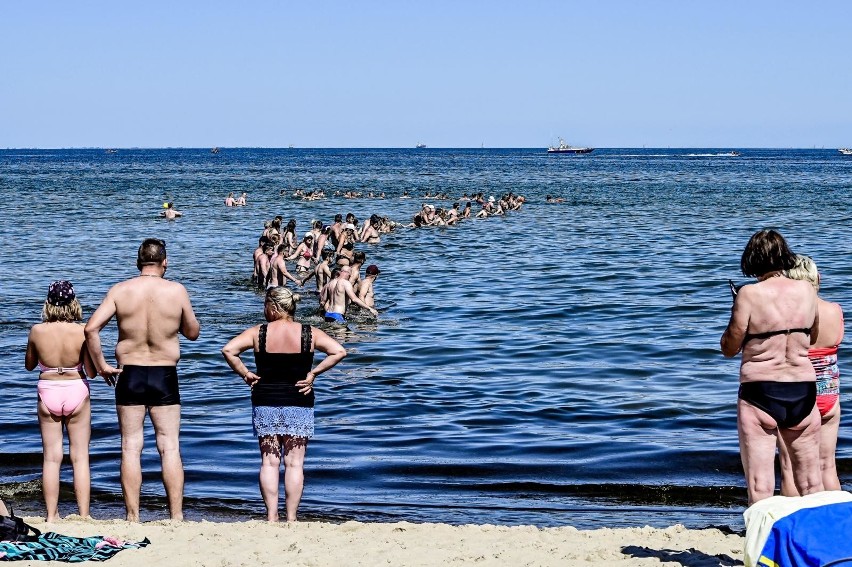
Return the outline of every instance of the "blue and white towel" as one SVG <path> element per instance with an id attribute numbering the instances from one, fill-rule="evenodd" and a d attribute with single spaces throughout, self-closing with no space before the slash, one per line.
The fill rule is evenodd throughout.
<path id="1" fill-rule="evenodd" d="M 852 566 L 852 494 L 841 491 L 826 491 L 802 497 L 792 497 L 776 496 L 759 501 L 745 511 L 746 539 L 744 553 L 746 567 L 801 567 L 831 565 Z"/>

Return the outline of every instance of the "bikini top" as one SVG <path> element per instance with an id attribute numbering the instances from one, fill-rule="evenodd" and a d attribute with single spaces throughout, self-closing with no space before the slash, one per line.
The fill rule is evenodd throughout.
<path id="1" fill-rule="evenodd" d="M 802 333 L 809 337 L 811 333 L 811 328 L 795 328 L 793 329 L 788 329 L 769 331 L 768 332 L 751 334 L 747 333 L 746 334 L 743 340 L 743 344 L 753 339 L 764 339 L 779 335 L 789 335 L 793 333 Z"/>
<path id="2" fill-rule="evenodd" d="M 79 363 L 76 367 L 48 367 L 44 365 L 40 360 L 38 363 L 38 367 L 41 373 L 54 373 L 62 375 L 68 372 L 73 372 L 75 371 L 81 374 L 83 373 L 83 363 Z"/>

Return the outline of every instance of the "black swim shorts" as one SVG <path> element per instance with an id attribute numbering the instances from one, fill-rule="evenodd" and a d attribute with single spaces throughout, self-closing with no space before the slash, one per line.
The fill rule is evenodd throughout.
<path id="1" fill-rule="evenodd" d="M 181 404 L 178 386 L 178 376 L 175 366 L 146 366 L 124 365 L 115 387 L 116 405 L 130 405 L 161 406 Z"/>

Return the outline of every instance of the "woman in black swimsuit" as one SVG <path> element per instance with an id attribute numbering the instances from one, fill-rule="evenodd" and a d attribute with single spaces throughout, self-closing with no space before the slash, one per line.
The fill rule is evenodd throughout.
<path id="1" fill-rule="evenodd" d="M 293 321 L 299 296 L 284 287 L 274 287 L 267 290 L 263 313 L 268 323 L 251 327 L 230 341 L 222 350 L 226 361 L 251 389 L 254 434 L 258 439 L 262 460 L 259 478 L 260 490 L 267 509 L 267 519 L 272 522 L 278 521 L 279 483 L 281 458 L 285 464 L 285 497 L 287 521 L 295 521 L 303 489 L 304 477 L 303 467 L 307 444 L 314 431 L 314 394 L 313 385 L 316 377 L 333 367 L 347 355 L 345 349 L 320 329 Z M 250 372 L 238 355 L 249 349 L 254 349 L 256 372 Z M 315 349 L 328 355 L 313 367 Z"/>
<path id="2" fill-rule="evenodd" d="M 775 487 L 775 449 L 779 435 L 790 450 L 794 481 L 802 496 L 823 490 L 820 470 L 819 445 L 820 416 L 816 404 L 815 372 L 808 357 L 808 348 L 816 339 L 818 322 L 816 293 L 810 283 L 784 278 L 783 271 L 794 267 L 795 257 L 782 236 L 774 230 L 761 230 L 752 236 L 742 255 L 741 266 L 744 275 L 757 278 L 757 283 L 745 285 L 736 293 L 730 321 L 721 339 L 722 353 L 729 358 L 742 351 L 738 408 L 738 428 L 741 454 L 750 504 L 773 495 Z"/>

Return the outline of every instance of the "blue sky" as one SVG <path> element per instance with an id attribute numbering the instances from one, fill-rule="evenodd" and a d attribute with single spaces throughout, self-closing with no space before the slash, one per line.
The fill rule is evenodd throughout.
<path id="1" fill-rule="evenodd" d="M 33 1 L 0 4 L 0 147 L 287 147 L 411 147 L 419 141 L 435 147 L 544 147 L 561 135 L 570 143 L 606 147 L 833 147 L 852 145 L 852 74 L 848 58 L 852 25 L 852 1 L 595 1 L 509 2 L 491 1 L 285 2 L 149 1 L 143 2 Z"/>

